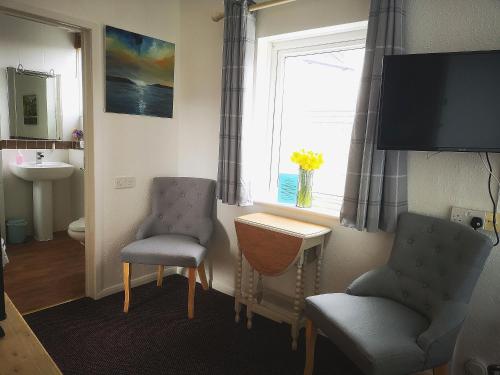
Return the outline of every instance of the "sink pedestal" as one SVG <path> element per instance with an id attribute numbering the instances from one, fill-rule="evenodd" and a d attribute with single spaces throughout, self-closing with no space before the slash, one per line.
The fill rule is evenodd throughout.
<path id="1" fill-rule="evenodd" d="M 70 177 L 73 173 L 74 167 L 69 164 L 61 162 L 45 162 L 41 163 L 31 162 L 25 162 L 21 164 L 12 163 L 10 166 L 13 174 L 24 180 L 33 182 L 33 212 L 35 239 L 39 241 L 47 241 L 53 239 L 53 205 L 52 184 L 54 180 L 58 180 Z"/>
<path id="2" fill-rule="evenodd" d="M 47 241 L 53 239 L 53 210 L 52 181 L 47 181 L 40 180 L 36 181 L 33 181 L 33 200 L 34 236 L 37 241 Z"/>

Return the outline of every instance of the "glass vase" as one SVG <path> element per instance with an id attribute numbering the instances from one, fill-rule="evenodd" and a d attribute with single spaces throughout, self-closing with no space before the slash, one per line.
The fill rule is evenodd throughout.
<path id="1" fill-rule="evenodd" d="M 305 169 L 300 168 L 299 171 L 297 198 L 296 206 L 302 208 L 310 208 L 312 205 L 312 195 L 313 175 L 313 171 L 303 170 Z"/>

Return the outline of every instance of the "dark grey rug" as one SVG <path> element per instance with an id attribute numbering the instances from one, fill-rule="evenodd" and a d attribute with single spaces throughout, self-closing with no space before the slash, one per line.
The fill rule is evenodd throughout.
<path id="1" fill-rule="evenodd" d="M 204 291 L 197 285 L 195 320 L 187 320 L 187 280 L 179 275 L 165 278 L 163 288 L 157 288 L 154 282 L 133 289 L 131 307 L 128 315 L 122 312 L 123 292 L 96 301 L 86 298 L 24 316 L 26 320 L 64 374 L 107 374 L 238 375 L 298 375 L 303 373 L 304 357 L 304 339 L 302 331 L 297 352 L 291 351 L 289 325 L 279 324 L 259 316 L 255 316 L 252 330 L 246 330 L 245 319 L 237 325 L 234 321 L 233 298 L 214 290 Z M 361 375 L 360 371 L 337 349 L 326 339 L 319 336 L 317 344 L 315 374 Z"/>

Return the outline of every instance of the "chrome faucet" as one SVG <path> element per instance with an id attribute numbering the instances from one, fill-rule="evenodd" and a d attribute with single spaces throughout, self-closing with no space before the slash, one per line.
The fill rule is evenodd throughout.
<path id="1" fill-rule="evenodd" d="M 36 154 L 36 165 L 41 165 L 44 157 L 44 153 L 41 151 L 37 151 Z"/>

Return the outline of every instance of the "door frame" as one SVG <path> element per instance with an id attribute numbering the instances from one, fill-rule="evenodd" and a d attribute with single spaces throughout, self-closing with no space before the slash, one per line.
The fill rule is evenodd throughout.
<path id="1" fill-rule="evenodd" d="M 66 28 L 80 32 L 82 36 L 82 90 L 83 112 L 83 126 L 85 134 L 84 167 L 84 214 L 86 227 L 85 232 L 85 295 L 95 299 L 98 293 L 97 289 L 101 282 L 97 268 L 99 263 L 97 253 L 96 222 L 95 146 L 94 137 L 94 130 L 95 116 L 94 110 L 95 104 L 93 69 L 97 63 L 97 57 L 92 54 L 92 46 L 98 46 L 102 31 L 102 27 L 96 24 L 44 9 L 37 8 L 30 5 L 10 0 L 0 0 L 0 13 L 54 26 Z"/>

